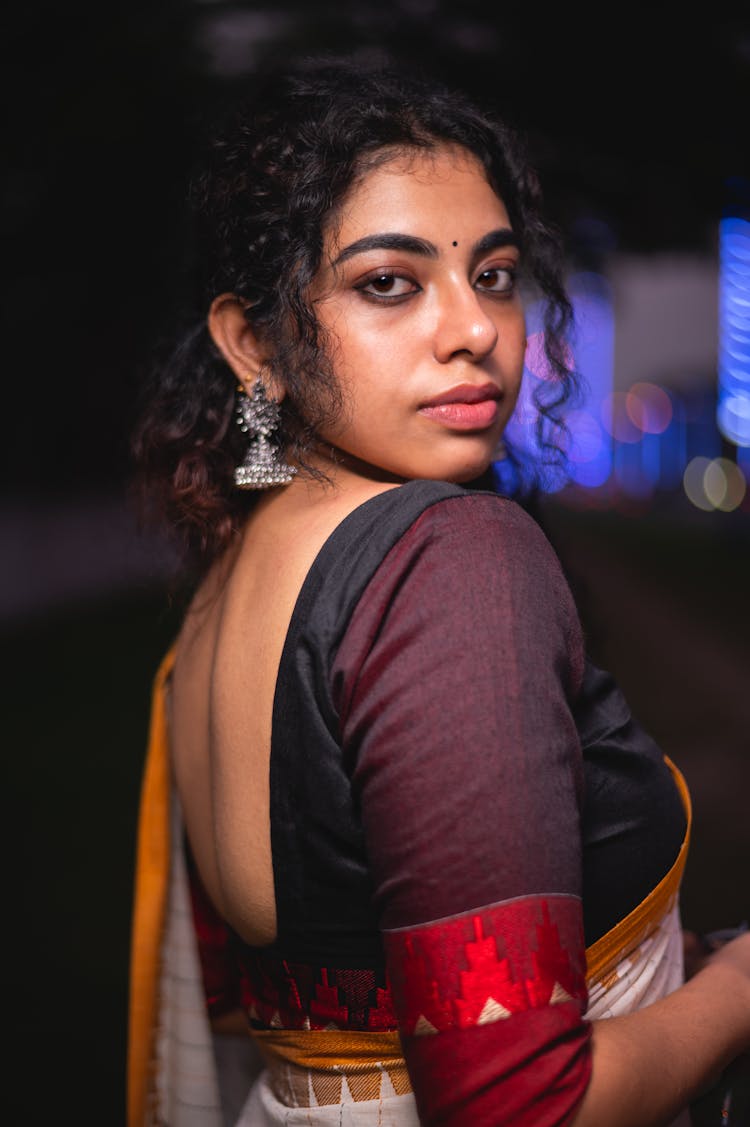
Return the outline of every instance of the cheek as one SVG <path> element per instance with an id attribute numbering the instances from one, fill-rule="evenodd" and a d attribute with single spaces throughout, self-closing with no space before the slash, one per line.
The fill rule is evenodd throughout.
<path id="1" fill-rule="evenodd" d="M 338 332 L 329 329 L 326 335 L 325 351 L 330 365 L 330 370 L 340 397 L 340 409 L 327 425 L 323 437 L 333 442 L 342 441 L 362 427 L 364 418 L 367 427 L 371 426 L 372 419 L 380 414 L 383 405 L 379 397 L 383 389 L 385 373 L 389 367 L 386 352 L 376 333 L 369 339 L 346 328 L 347 323 L 343 318 L 339 323 Z"/>
<path id="2" fill-rule="evenodd" d="M 343 381 L 351 379 L 367 348 L 363 344 L 363 333 L 361 328 L 351 316 L 349 311 L 332 304 L 325 311 L 325 316 L 319 318 L 318 322 L 321 342 L 337 378 Z"/>
<path id="3" fill-rule="evenodd" d="M 342 319 L 333 351 L 328 352 L 331 357 L 334 376 L 345 395 L 361 404 L 375 401 L 387 394 L 392 372 L 402 373 L 415 367 L 417 359 L 414 354 L 414 340 L 410 334 L 389 332 L 383 325 L 351 324 Z"/>

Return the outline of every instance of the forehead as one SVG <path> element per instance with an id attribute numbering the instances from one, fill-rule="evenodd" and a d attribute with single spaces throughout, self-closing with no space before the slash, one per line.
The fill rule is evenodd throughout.
<path id="1" fill-rule="evenodd" d="M 484 168 L 478 158 L 462 147 L 445 145 L 433 149 L 399 150 L 381 160 L 357 179 L 340 204 L 324 232 L 327 244 L 332 252 L 372 231 L 399 231 L 435 239 L 437 231 L 442 230 L 447 238 L 469 237 L 473 240 L 489 229 L 510 226 L 507 210 L 489 182 Z"/>

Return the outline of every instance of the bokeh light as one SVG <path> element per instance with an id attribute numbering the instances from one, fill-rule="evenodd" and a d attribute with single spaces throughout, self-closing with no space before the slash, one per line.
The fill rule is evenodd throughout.
<path id="1" fill-rule="evenodd" d="M 608 480 L 611 470 L 609 448 L 610 441 L 599 422 L 590 411 L 583 409 L 569 413 L 568 421 L 570 437 L 566 448 L 571 465 L 571 474 L 576 483 L 587 488 L 595 488 L 601 486 Z"/>
<path id="2" fill-rule="evenodd" d="M 715 508 L 728 513 L 739 507 L 745 496 L 747 485 L 744 475 L 738 465 L 727 458 L 718 458 L 711 461 L 704 474 L 704 492 Z"/>
<path id="3" fill-rule="evenodd" d="M 722 220 L 719 231 L 720 282 L 719 289 L 719 347 L 717 425 L 723 436 L 739 447 L 750 446 L 750 221 L 736 216 L 730 216 Z"/>
<path id="4" fill-rule="evenodd" d="M 715 507 L 706 494 L 704 482 L 706 471 L 711 464 L 711 459 L 704 456 L 695 456 L 686 466 L 683 477 L 683 487 L 688 500 L 696 507 L 704 511 L 710 511 Z"/>
<path id="5" fill-rule="evenodd" d="M 717 413 L 717 421 L 721 433 L 732 442 L 739 446 L 750 446 L 750 394 L 745 395 L 737 393 L 720 397 Z"/>
<path id="6" fill-rule="evenodd" d="M 625 410 L 630 420 L 640 431 L 650 434 L 661 434 L 666 430 L 672 419 L 673 413 L 672 402 L 667 392 L 657 385 L 649 382 L 639 382 L 633 385 L 625 397 Z"/>
<path id="7" fill-rule="evenodd" d="M 726 457 L 709 458 L 704 456 L 697 456 L 690 461 L 685 470 L 683 481 L 685 493 L 693 505 L 705 511 L 718 510 L 724 512 L 732 512 L 742 504 L 747 492 L 747 482 L 741 467 Z"/>
<path id="8" fill-rule="evenodd" d="M 604 397 L 601 404 L 601 420 L 606 430 L 618 442 L 629 444 L 639 442 L 642 437 L 642 430 L 633 422 L 628 409 L 628 393 L 622 392 L 614 392 Z"/>
<path id="9" fill-rule="evenodd" d="M 596 459 L 602 450 L 604 438 L 600 424 L 589 411 L 585 410 L 571 411 L 567 419 L 571 435 L 568 454 L 571 461 L 577 464 L 587 463 Z"/>
<path id="10" fill-rule="evenodd" d="M 693 506 L 707 512 L 750 512 L 750 232 L 750 222 L 734 219 L 723 224 L 720 293 L 719 389 L 680 385 L 680 374 L 672 371 L 668 387 L 647 378 L 636 381 L 626 390 L 614 390 L 614 317 L 609 283 L 600 274 L 580 273 L 568 279 L 575 321 L 565 361 L 580 377 L 583 396 L 570 401 L 563 412 L 567 430 L 563 436 L 544 420 L 539 435 L 539 403 L 555 401 L 560 386 L 544 351 L 543 305 L 534 302 L 527 305 L 527 344 L 524 373 L 518 405 L 506 433 L 513 450 L 542 465 L 540 489 L 551 494 L 569 485 L 591 495 L 589 501 L 580 496 L 575 503 L 594 503 L 595 497 L 617 507 L 649 504 L 657 493 L 683 491 Z M 566 458 L 555 460 L 554 447 L 560 445 Z M 734 448 L 727 452 L 727 438 Z"/>

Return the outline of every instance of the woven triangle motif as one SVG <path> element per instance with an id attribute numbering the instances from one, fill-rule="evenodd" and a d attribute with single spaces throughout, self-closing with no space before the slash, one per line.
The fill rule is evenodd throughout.
<path id="1" fill-rule="evenodd" d="M 570 994 L 557 982 L 555 982 L 550 998 L 550 1004 L 558 1004 L 574 1000 Z"/>
<path id="2" fill-rule="evenodd" d="M 477 1020 L 478 1025 L 490 1024 L 495 1022 L 512 1016 L 512 1012 L 490 996 L 487 1000 Z"/>
<path id="3" fill-rule="evenodd" d="M 415 1025 L 413 1033 L 417 1036 L 433 1035 L 437 1033 L 436 1027 L 429 1022 L 424 1015 L 421 1014 Z"/>

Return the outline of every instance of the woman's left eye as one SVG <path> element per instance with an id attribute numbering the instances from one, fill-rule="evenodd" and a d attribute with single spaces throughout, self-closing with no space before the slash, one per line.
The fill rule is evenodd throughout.
<path id="1" fill-rule="evenodd" d="M 483 271 L 478 277 L 475 284 L 480 289 L 486 292 L 497 293 L 513 293 L 515 286 L 515 272 L 507 268 L 494 268 Z"/>
<path id="2" fill-rule="evenodd" d="M 356 287 L 362 293 L 368 296 L 382 298 L 399 298 L 416 291 L 418 287 L 408 279 L 393 274 L 383 273 L 371 277 Z"/>

